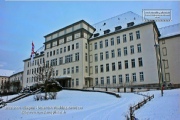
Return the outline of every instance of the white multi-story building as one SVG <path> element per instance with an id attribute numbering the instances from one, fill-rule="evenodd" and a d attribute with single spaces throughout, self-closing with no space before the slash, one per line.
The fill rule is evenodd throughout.
<path id="1" fill-rule="evenodd" d="M 80 88 L 89 87 L 96 86 L 94 87 L 105 86 L 113 87 L 130 86 L 148 86 L 159 85 L 163 80 L 163 75 L 161 58 L 160 54 L 159 43 L 158 39 L 160 35 L 159 31 L 154 21 L 143 21 L 142 17 L 138 15 L 131 12 L 128 12 L 123 14 L 100 22 L 94 25 L 89 25 L 86 21 L 82 20 L 65 27 L 49 34 L 45 36 L 45 46 L 44 53 L 36 56 L 34 59 L 34 64 L 30 66 L 30 58 L 25 60 L 24 61 L 24 69 L 23 86 L 29 86 L 39 81 L 33 78 L 33 73 L 38 72 L 37 68 L 38 64 L 42 64 L 43 62 L 48 66 L 52 66 L 54 69 L 53 75 L 55 79 L 59 81 L 63 87 Z M 39 63 L 40 59 L 42 63 Z"/>
<path id="2" fill-rule="evenodd" d="M 154 45 L 158 42 L 158 38 L 159 32 L 155 23 L 156 22 L 143 22 L 141 17 L 131 12 L 129 12 L 122 15 L 114 17 L 109 20 L 106 20 L 96 24 L 95 26 L 96 30 L 93 37 L 91 37 L 89 41 L 90 49 L 89 53 L 90 57 L 90 76 L 92 77 L 93 85 L 100 86 L 116 86 L 149 85 L 153 85 L 159 83 L 159 77 L 158 72 L 161 69 L 158 67 L 157 60 L 159 61 L 161 59 L 157 59 L 156 52 Z"/>

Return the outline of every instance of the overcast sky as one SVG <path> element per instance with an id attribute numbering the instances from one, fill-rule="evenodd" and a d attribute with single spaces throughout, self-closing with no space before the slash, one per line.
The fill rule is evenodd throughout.
<path id="1" fill-rule="evenodd" d="M 115 16 L 126 12 L 131 11 L 137 14 L 142 15 L 142 9 L 172 9 L 172 22 L 157 22 L 158 27 L 162 27 L 178 23 L 180 19 L 180 2 L 121 2 L 123 1 L 115 2 L 56 2 L 16 2 L 0 0 L 0 69 L 14 70 L 15 71 L 23 70 L 23 60 L 29 58 L 31 51 L 31 44 L 33 40 L 35 47 L 35 51 L 43 45 L 44 41 L 44 36 L 50 33 L 68 25 L 83 19 L 84 20 L 93 25 L 94 24 L 101 21 Z"/>

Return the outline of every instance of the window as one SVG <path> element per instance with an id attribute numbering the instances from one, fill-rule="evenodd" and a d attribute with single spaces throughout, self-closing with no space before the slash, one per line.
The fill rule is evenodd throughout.
<path id="1" fill-rule="evenodd" d="M 112 63 L 112 71 L 115 71 L 115 63 Z"/>
<path id="2" fill-rule="evenodd" d="M 72 62 L 72 54 L 70 55 L 65 56 L 65 63 L 69 63 Z"/>
<path id="3" fill-rule="evenodd" d="M 53 55 L 55 55 L 55 49 L 53 52 Z"/>
<path id="4" fill-rule="evenodd" d="M 128 69 L 128 60 L 123 61 L 125 62 L 125 69 Z"/>
<path id="5" fill-rule="evenodd" d="M 111 46 L 114 46 L 114 38 L 111 38 Z"/>
<path id="6" fill-rule="evenodd" d="M 103 72 L 103 65 L 100 65 L 100 72 Z"/>
<path id="7" fill-rule="evenodd" d="M 106 51 L 106 59 L 109 59 L 109 53 L 110 52 Z"/>
<path id="8" fill-rule="evenodd" d="M 76 86 L 79 86 L 79 80 L 80 79 L 76 78 Z"/>
<path id="9" fill-rule="evenodd" d="M 117 49 L 118 57 L 122 56 L 121 55 L 121 48 L 119 48 Z"/>
<path id="10" fill-rule="evenodd" d="M 56 59 L 52 59 L 51 62 L 51 66 L 53 66 L 57 65 L 57 57 Z"/>
<path id="11" fill-rule="evenodd" d="M 70 51 L 70 46 L 68 46 L 68 51 Z"/>
<path id="12" fill-rule="evenodd" d="M 163 59 L 163 61 L 162 59 L 164 68 L 165 69 L 169 68 L 168 60 Z"/>
<path id="13" fill-rule="evenodd" d="M 97 43 L 98 42 L 94 43 L 94 48 L 96 51 L 97 47 Z"/>
<path id="14" fill-rule="evenodd" d="M 108 39 L 106 39 L 105 42 L 105 47 L 108 47 Z"/>
<path id="15" fill-rule="evenodd" d="M 72 44 L 72 50 L 74 50 L 74 44 Z"/>
<path id="16" fill-rule="evenodd" d="M 52 51 L 50 51 L 50 56 L 52 56 Z"/>
<path id="17" fill-rule="evenodd" d="M 88 67 L 86 65 L 85 70 L 85 72 L 88 73 Z"/>
<path id="18" fill-rule="evenodd" d="M 123 43 L 127 42 L 126 41 L 126 34 L 123 34 Z"/>
<path id="19" fill-rule="evenodd" d="M 47 57 L 49 57 L 49 52 L 47 52 Z"/>
<path id="20" fill-rule="evenodd" d="M 79 47 L 79 43 L 76 43 L 76 49 L 80 48 Z"/>
<path id="21" fill-rule="evenodd" d="M 75 61 L 79 61 L 79 53 L 75 53 Z"/>
<path id="22" fill-rule="evenodd" d="M 73 60 L 73 54 L 70 54 L 70 62 L 74 61 Z"/>
<path id="23" fill-rule="evenodd" d="M 86 52 L 85 54 L 85 60 L 86 62 L 88 58 L 86 57 L 88 57 Z"/>
<path id="24" fill-rule="evenodd" d="M 93 55 L 95 56 L 95 62 L 98 61 L 98 54 Z"/>
<path id="25" fill-rule="evenodd" d="M 73 75 L 74 71 L 74 67 L 71 68 L 71 72 Z"/>
<path id="26" fill-rule="evenodd" d="M 136 31 L 136 39 L 140 39 L 140 31 Z"/>
<path id="27" fill-rule="evenodd" d="M 106 72 L 109 72 L 109 64 L 106 64 Z"/>
<path id="28" fill-rule="evenodd" d="M 132 45 L 130 46 L 131 54 L 134 54 L 134 45 Z"/>
<path id="29" fill-rule="evenodd" d="M 70 68 L 67 68 L 67 74 L 70 74 Z"/>
<path id="30" fill-rule="evenodd" d="M 103 43 L 104 42 L 100 41 L 100 48 L 103 48 Z"/>
<path id="31" fill-rule="evenodd" d="M 132 73 L 133 81 L 134 82 L 136 82 L 136 73 Z"/>
<path id="32" fill-rule="evenodd" d="M 86 50 L 88 46 L 86 42 L 85 44 L 85 48 Z"/>
<path id="33" fill-rule="evenodd" d="M 59 65 L 63 64 L 63 57 L 60 57 L 59 60 Z"/>
<path id="34" fill-rule="evenodd" d="M 59 49 L 57 49 L 56 52 L 57 56 L 59 53 Z"/>
<path id="35" fill-rule="evenodd" d="M 139 66 L 139 67 L 143 66 L 142 58 L 138 58 Z"/>
<path id="36" fill-rule="evenodd" d="M 119 61 L 118 64 L 118 70 L 122 69 L 121 61 Z"/>
<path id="37" fill-rule="evenodd" d="M 79 66 L 76 66 L 76 73 L 80 72 L 79 71 Z"/>
<path id="38" fill-rule="evenodd" d="M 116 76 L 114 74 L 113 79 L 113 84 L 116 84 Z"/>
<path id="39" fill-rule="evenodd" d="M 135 59 L 131 59 L 131 62 L 132 68 L 135 68 Z"/>
<path id="40" fill-rule="evenodd" d="M 95 73 L 98 73 L 98 66 L 95 66 Z"/>
<path id="41" fill-rule="evenodd" d="M 95 78 L 96 85 L 98 85 L 98 78 Z"/>
<path id="42" fill-rule="evenodd" d="M 120 44 L 120 36 L 117 36 L 117 44 Z"/>
<path id="43" fill-rule="evenodd" d="M 139 72 L 140 77 L 140 81 L 144 81 L 144 76 L 143 72 Z"/>
<path id="44" fill-rule="evenodd" d="M 106 77 L 107 83 L 108 84 L 110 84 L 110 77 L 108 76 Z"/>
<path id="45" fill-rule="evenodd" d="M 46 67 L 50 66 L 49 65 L 49 61 L 46 61 Z"/>
<path id="46" fill-rule="evenodd" d="M 62 48 L 60 48 L 60 55 L 62 52 Z"/>
<path id="47" fill-rule="evenodd" d="M 133 33 L 129 33 L 130 42 L 131 41 L 133 41 Z"/>
<path id="48" fill-rule="evenodd" d="M 104 77 L 101 77 L 101 84 L 104 85 Z"/>
<path id="49" fill-rule="evenodd" d="M 124 47 L 124 56 L 128 55 L 127 54 L 127 47 Z"/>
<path id="50" fill-rule="evenodd" d="M 126 78 L 126 83 L 130 82 L 129 81 L 129 74 L 125 74 Z"/>
<path id="51" fill-rule="evenodd" d="M 100 55 L 100 60 L 103 60 L 103 52 L 101 52 Z"/>
<path id="52" fill-rule="evenodd" d="M 122 84 L 123 83 L 122 76 L 123 75 L 119 75 L 119 84 Z"/>
<path id="53" fill-rule="evenodd" d="M 39 58 L 37 61 L 37 65 L 39 65 Z"/>
<path id="54" fill-rule="evenodd" d="M 137 52 L 140 53 L 141 51 L 141 44 L 137 44 Z"/>
<path id="55" fill-rule="evenodd" d="M 167 51 L 166 47 L 164 47 L 162 48 L 163 56 L 167 56 Z"/>
<path id="56" fill-rule="evenodd" d="M 65 76 L 66 73 L 66 69 L 63 69 L 63 73 Z"/>
<path id="57" fill-rule="evenodd" d="M 74 87 L 74 79 L 72 79 L 72 87 Z"/>
<path id="58" fill-rule="evenodd" d="M 111 55 L 113 59 L 115 56 L 114 50 L 111 50 Z"/>
<path id="59" fill-rule="evenodd" d="M 66 47 L 64 47 L 64 52 L 66 52 Z"/>

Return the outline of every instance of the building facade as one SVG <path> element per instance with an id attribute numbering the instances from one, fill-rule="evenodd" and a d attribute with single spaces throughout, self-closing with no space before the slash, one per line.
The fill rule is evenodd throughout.
<path id="1" fill-rule="evenodd" d="M 114 87 L 137 86 L 155 86 L 160 85 L 164 79 L 165 75 L 163 72 L 162 60 L 167 58 L 161 58 L 162 52 L 160 46 L 164 38 L 160 38 L 160 33 L 154 21 L 143 21 L 142 17 L 136 14 L 131 12 L 127 12 L 118 16 L 100 22 L 94 25 L 89 25 L 86 21 L 82 20 L 77 22 L 58 30 L 51 33 L 45 36 L 44 49 L 43 54 L 36 55 L 32 64 L 29 59 L 24 60 L 24 65 L 23 86 L 30 86 L 39 81 L 39 80 L 34 78 L 34 74 L 39 72 L 37 68 L 39 64 L 45 64 L 45 66 L 49 66 L 53 67 L 53 73 L 52 77 L 56 79 L 64 87 L 77 88 L 81 89 L 87 87 Z M 168 74 L 166 74 L 166 78 L 168 78 Z"/>
<path id="2" fill-rule="evenodd" d="M 23 71 L 16 73 L 10 76 L 9 77 L 10 82 L 11 84 L 10 91 L 14 92 L 18 92 L 22 89 L 23 83 Z"/>
<path id="3" fill-rule="evenodd" d="M 155 23 L 153 22 L 148 22 L 118 30 L 114 27 L 113 32 L 97 37 L 92 38 L 89 42 L 90 48 L 89 55 L 90 53 L 90 75 L 93 81 L 93 85 L 97 86 L 117 87 L 147 85 L 157 85 L 159 82 L 159 74 L 160 68 L 157 61 L 160 61 L 160 58 L 157 58 L 156 54 L 157 52 L 154 46 L 158 41 L 158 37 L 159 33 Z"/>
<path id="4" fill-rule="evenodd" d="M 7 76 L 0 76 L 0 88 L 1 94 L 4 90 L 4 85 L 9 79 L 9 77 Z"/>
<path id="5" fill-rule="evenodd" d="M 35 83 L 39 82 L 39 78 L 38 80 L 35 76 L 37 75 L 35 74 L 39 72 L 39 65 L 43 65 L 44 63 L 44 52 L 40 52 L 40 53 L 35 55 L 33 62 L 32 63 L 30 58 L 29 58 L 25 60 L 24 61 L 24 66 L 23 81 L 23 87 L 31 86 Z"/>
<path id="6" fill-rule="evenodd" d="M 179 76 L 178 71 L 180 67 L 180 48 L 180 24 L 177 24 L 173 25 L 165 27 L 159 29 L 161 33 L 161 37 L 159 38 L 159 42 L 161 54 L 161 58 L 163 75 L 163 80 L 166 85 L 172 84 L 176 87 L 180 87 L 180 79 L 179 81 L 180 75 Z"/>

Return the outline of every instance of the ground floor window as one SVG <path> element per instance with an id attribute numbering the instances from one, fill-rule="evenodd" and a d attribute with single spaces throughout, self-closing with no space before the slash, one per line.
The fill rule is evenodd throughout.
<path id="1" fill-rule="evenodd" d="M 144 81 L 144 76 L 143 72 L 141 72 L 139 73 L 140 77 L 140 81 Z"/>
<path id="2" fill-rule="evenodd" d="M 79 80 L 80 79 L 76 78 L 76 86 L 79 86 Z"/>

